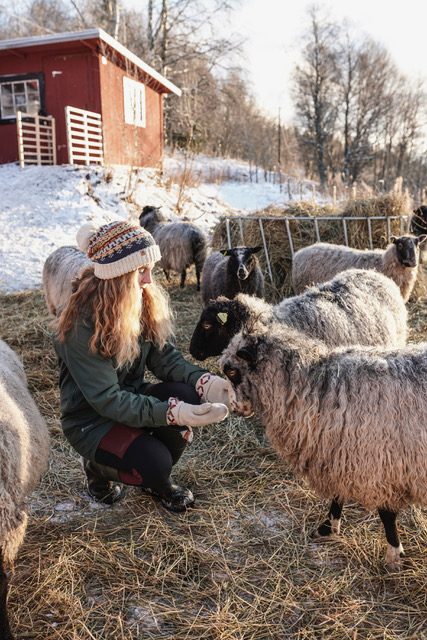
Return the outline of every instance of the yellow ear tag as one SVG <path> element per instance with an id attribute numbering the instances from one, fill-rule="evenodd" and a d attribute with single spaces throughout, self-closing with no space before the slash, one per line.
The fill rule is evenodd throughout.
<path id="1" fill-rule="evenodd" d="M 223 325 L 225 325 L 227 321 L 228 317 L 228 314 L 226 313 L 221 312 L 217 314 L 217 318 L 219 322 Z"/>

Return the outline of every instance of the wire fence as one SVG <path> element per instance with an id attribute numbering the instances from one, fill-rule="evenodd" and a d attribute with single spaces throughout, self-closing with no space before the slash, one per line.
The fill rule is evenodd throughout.
<path id="1" fill-rule="evenodd" d="M 369 244 L 369 249 L 374 249 L 374 242 L 372 230 L 372 221 L 384 221 L 386 238 L 389 244 L 391 236 L 391 222 L 397 220 L 401 236 L 409 231 L 410 217 L 409 215 L 389 216 L 322 216 L 316 217 L 310 216 L 288 217 L 290 216 L 276 217 L 271 217 L 267 216 L 261 217 L 251 215 L 242 217 L 221 217 L 225 223 L 227 238 L 228 248 L 232 248 L 232 235 L 230 227 L 230 222 L 238 223 L 242 245 L 246 245 L 243 221 L 244 222 L 251 220 L 258 221 L 263 246 L 265 254 L 266 264 L 270 280 L 273 285 L 274 280 L 272 272 L 270 255 L 264 227 L 265 221 L 276 222 L 284 222 L 291 256 L 292 260 L 295 253 L 295 245 L 292 234 L 291 223 L 312 221 L 317 243 L 322 241 L 319 222 L 341 222 L 345 246 L 349 246 L 348 222 L 358 221 L 362 222 L 365 221 L 367 226 L 367 236 Z"/>

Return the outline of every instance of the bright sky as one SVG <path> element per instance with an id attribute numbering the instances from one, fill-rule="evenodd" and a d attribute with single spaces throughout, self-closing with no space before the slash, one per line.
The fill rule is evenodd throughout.
<path id="1" fill-rule="evenodd" d="M 236 13 L 236 23 L 240 25 L 241 34 L 247 34 L 249 39 L 246 52 L 255 94 L 261 107 L 267 110 L 271 115 L 277 116 L 280 105 L 282 122 L 289 120 L 292 115 L 292 109 L 288 91 L 290 74 L 297 60 L 297 53 L 301 48 L 301 35 L 308 27 L 307 8 L 313 4 L 312 0 L 295 0 L 283 4 L 275 0 L 242 0 L 241 8 Z M 423 78 L 426 82 L 427 90 L 426 29 L 427 6 L 420 0 L 407 0 L 403 3 L 393 3 L 388 0 L 330 0 L 318 4 L 329 9 L 329 15 L 335 21 L 347 20 L 355 29 L 357 33 L 368 35 L 386 48 L 401 72 Z"/>
<path id="2" fill-rule="evenodd" d="M 298 53 L 301 49 L 301 37 L 309 26 L 307 8 L 313 5 L 313 0 L 240 0 L 240 7 L 234 11 L 234 18 L 224 25 L 226 30 L 238 32 L 248 40 L 245 49 L 246 62 L 253 91 L 260 107 L 276 118 L 280 106 L 282 124 L 289 121 L 293 116 L 289 90 L 290 77 L 297 60 Z M 406 0 L 402 3 L 394 3 L 389 0 L 326 0 L 316 3 L 328 9 L 331 19 L 338 22 L 346 20 L 358 34 L 368 35 L 386 48 L 401 72 L 425 79 L 427 90 L 426 29 L 427 5 L 421 0 Z M 122 0 L 123 5 L 140 9 L 143 4 L 140 0 Z"/>

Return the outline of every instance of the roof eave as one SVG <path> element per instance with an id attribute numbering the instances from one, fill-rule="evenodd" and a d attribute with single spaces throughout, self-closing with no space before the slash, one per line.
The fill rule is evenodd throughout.
<path id="1" fill-rule="evenodd" d="M 15 49 L 31 46 L 41 46 L 44 44 L 51 44 L 64 42 L 77 41 L 83 42 L 93 39 L 99 39 L 125 57 L 137 67 L 154 79 L 162 89 L 162 93 L 172 93 L 179 96 L 183 93 L 179 88 L 130 51 L 102 29 L 97 28 L 83 31 L 49 34 L 45 36 L 30 37 L 3 41 L 0 41 L 0 50 L 6 50 L 13 53 Z"/>

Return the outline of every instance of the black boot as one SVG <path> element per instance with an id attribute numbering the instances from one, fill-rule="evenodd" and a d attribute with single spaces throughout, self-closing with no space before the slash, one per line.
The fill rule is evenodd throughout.
<path id="1" fill-rule="evenodd" d="M 82 457 L 81 462 L 83 470 L 86 476 L 87 484 L 87 491 L 89 495 L 94 501 L 109 505 L 119 501 L 124 496 L 124 490 L 122 486 L 112 481 L 119 481 L 119 476 L 117 471 L 111 468 L 93 462 Z"/>
<path id="2" fill-rule="evenodd" d="M 194 505 L 195 499 L 190 489 L 183 488 L 170 482 L 166 487 L 156 490 L 149 488 L 141 487 L 142 491 L 150 495 L 159 500 L 163 507 L 172 512 L 178 513 L 186 511 L 190 507 Z"/>

